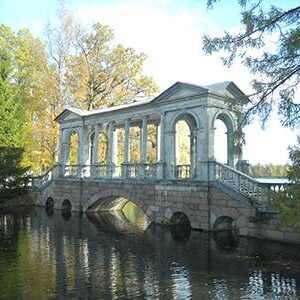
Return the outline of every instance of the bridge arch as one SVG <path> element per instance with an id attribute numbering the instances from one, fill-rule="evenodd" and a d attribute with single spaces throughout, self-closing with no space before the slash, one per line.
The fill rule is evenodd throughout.
<path id="1" fill-rule="evenodd" d="M 240 211 L 238 207 L 231 207 L 227 206 L 229 207 L 213 207 L 211 213 L 210 224 L 212 231 L 216 230 L 216 231 L 228 229 L 233 229 L 238 231 L 240 235 L 247 235 L 248 233 L 248 216 L 244 214 Z M 232 205 L 234 205 L 233 202 Z"/>
<path id="2" fill-rule="evenodd" d="M 108 210 L 114 208 L 117 210 L 122 208 L 128 201 L 132 202 L 140 208 L 145 214 L 148 217 L 152 220 L 152 212 L 149 208 L 145 201 L 141 200 L 141 195 L 137 192 L 131 192 L 119 187 L 115 187 L 112 189 L 106 189 L 96 193 L 91 197 L 84 203 L 82 208 L 84 212 L 101 211 Z M 136 190 L 135 188 L 131 190 Z"/>
<path id="3" fill-rule="evenodd" d="M 54 208 L 54 201 L 52 197 L 48 197 L 46 200 L 45 204 L 46 208 Z"/>
<path id="4" fill-rule="evenodd" d="M 70 210 L 72 210 L 72 206 L 71 202 L 67 199 L 63 200 L 61 208 L 64 210 L 72 211 Z"/>
<path id="5" fill-rule="evenodd" d="M 188 217 L 185 213 L 177 211 L 178 212 L 173 213 L 173 214 L 170 220 L 170 225 L 187 225 L 191 226 L 191 225 L 190 221 Z"/>

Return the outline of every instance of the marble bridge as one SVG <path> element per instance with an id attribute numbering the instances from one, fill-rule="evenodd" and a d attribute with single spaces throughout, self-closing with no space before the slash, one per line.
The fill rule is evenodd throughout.
<path id="1" fill-rule="evenodd" d="M 271 184 L 264 184 L 247 175 L 247 164 L 242 158 L 241 151 L 236 155 L 234 133 L 238 125 L 236 111 L 242 111 L 242 106 L 248 103 L 248 98 L 232 81 L 203 86 L 177 82 L 152 100 L 133 102 L 92 111 L 86 111 L 67 107 L 56 119 L 60 126 L 57 164 L 42 176 L 33 178 L 31 192 L 36 205 L 86 212 L 95 212 L 113 209 L 121 209 L 127 201 L 132 201 L 142 209 L 152 222 L 163 224 L 190 224 L 193 228 L 201 230 L 238 229 L 241 235 L 292 242 L 300 241 L 300 235 L 288 228 L 283 229 L 280 217 L 271 204 L 272 195 L 286 186 L 281 181 Z M 226 144 L 222 148 L 226 159 L 223 163 L 216 161 L 215 146 L 217 138 L 216 122 L 221 122 L 226 130 Z"/>

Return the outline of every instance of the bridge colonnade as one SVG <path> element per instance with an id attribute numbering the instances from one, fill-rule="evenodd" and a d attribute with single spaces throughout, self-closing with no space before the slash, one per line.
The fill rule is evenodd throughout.
<path id="1" fill-rule="evenodd" d="M 234 167 L 238 159 L 233 150 L 233 133 L 237 127 L 236 115 L 231 111 L 221 92 L 187 84 L 177 83 L 166 91 L 151 101 L 135 102 L 116 107 L 112 107 L 91 112 L 69 108 L 56 118 L 60 125 L 60 132 L 58 158 L 58 164 L 62 167 L 61 176 L 94 177 L 151 178 L 158 180 L 169 179 L 190 179 L 204 181 L 209 181 L 209 163 L 215 160 L 214 142 L 215 138 L 215 120 L 221 120 L 227 128 L 227 154 L 227 165 Z M 70 160 L 71 144 L 71 135 L 77 135 L 76 163 L 72 164 Z M 134 142 L 139 158 L 132 159 Z M 133 141 L 132 128 L 135 128 L 135 138 L 139 138 L 139 143 Z M 231 83 L 224 83 L 220 85 L 225 91 Z M 180 158 L 184 156 L 184 164 Z"/>

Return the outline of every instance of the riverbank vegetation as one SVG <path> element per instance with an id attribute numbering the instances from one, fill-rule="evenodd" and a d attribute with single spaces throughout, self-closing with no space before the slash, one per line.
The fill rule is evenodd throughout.
<path id="1" fill-rule="evenodd" d="M 87 110 L 116 105 L 153 96 L 159 90 L 152 78 L 144 74 L 143 66 L 147 56 L 143 53 L 138 53 L 135 49 L 116 43 L 112 29 L 105 25 L 97 23 L 88 28 L 77 22 L 63 5 L 59 10 L 57 18 L 53 23 L 46 26 L 44 37 L 36 37 L 27 28 L 16 31 L 5 25 L 0 25 L 0 147 L 15 147 L 23 149 L 22 166 L 30 166 L 31 170 L 37 174 L 46 170 L 55 162 L 58 137 L 58 126 L 54 119 L 63 109 L 67 105 Z"/>

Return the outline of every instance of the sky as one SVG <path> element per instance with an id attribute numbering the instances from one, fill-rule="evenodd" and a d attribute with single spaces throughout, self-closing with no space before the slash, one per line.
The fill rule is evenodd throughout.
<path id="1" fill-rule="evenodd" d="M 202 34 L 219 35 L 226 30 L 239 30 L 240 11 L 236 0 L 224 0 L 216 4 L 212 10 L 206 10 L 206 0 L 129 0 L 66 0 L 65 4 L 81 22 L 87 25 L 97 22 L 111 26 L 114 31 L 117 42 L 147 54 L 148 58 L 144 69 L 146 74 L 152 76 L 162 92 L 177 81 L 189 82 L 194 84 L 205 85 L 225 81 L 233 81 L 246 94 L 250 92 L 250 82 L 253 77 L 244 66 L 238 63 L 229 69 L 223 66 L 218 55 L 206 56 L 202 50 Z M 296 135 L 300 131 L 292 131 L 281 127 L 277 115 L 273 114 L 265 129 L 261 129 L 260 124 L 256 121 L 245 129 L 247 143 L 244 149 L 244 158 L 253 164 L 260 163 L 286 164 L 288 160 L 288 152 L 287 147 L 296 143 Z M 45 27 L 48 21 L 54 22 L 59 5 L 59 1 L 53 0 L 0 0 L 0 22 L 18 30 L 24 27 L 28 28 L 36 35 L 42 36 Z M 272 1 L 266 0 L 262 2 L 266 7 L 275 2 L 279 7 L 286 8 L 295 6 L 298 1 L 294 0 L 285 1 L 281 0 Z"/>

